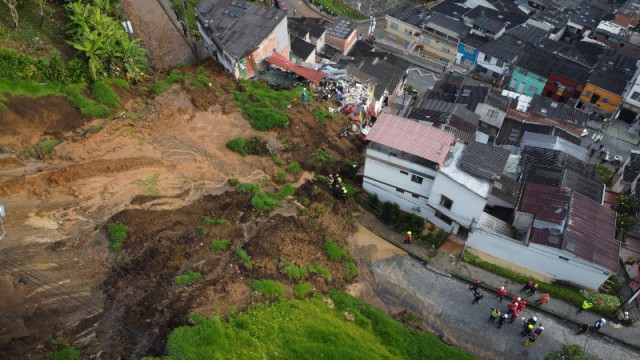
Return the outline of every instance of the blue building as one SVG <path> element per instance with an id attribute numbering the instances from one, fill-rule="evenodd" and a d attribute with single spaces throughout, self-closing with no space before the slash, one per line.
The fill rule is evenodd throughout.
<path id="1" fill-rule="evenodd" d="M 456 59 L 456 64 L 462 67 L 470 69 L 474 68 L 477 62 L 479 52 L 478 48 L 483 45 L 489 41 L 489 39 L 473 34 L 469 34 L 460 40 L 458 47 L 458 51 Z"/>

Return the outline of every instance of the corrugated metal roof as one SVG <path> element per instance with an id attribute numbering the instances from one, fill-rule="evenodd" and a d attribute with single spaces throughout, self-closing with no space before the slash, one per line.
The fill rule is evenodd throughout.
<path id="1" fill-rule="evenodd" d="M 572 197 L 571 208 L 569 216 L 569 221 L 564 235 L 564 239 L 562 248 L 578 257 L 600 265 L 616 273 L 618 268 L 618 259 L 620 243 L 614 238 L 616 217 L 615 212 L 611 209 L 596 202 L 578 193 L 574 192 Z"/>
<path id="2" fill-rule="evenodd" d="M 430 126 L 424 125 L 416 121 L 386 113 L 381 113 L 366 138 L 367 141 L 375 142 L 395 149 L 409 153 L 442 165 L 449 151 L 450 147 L 454 142 L 454 136 L 449 133 Z"/>
<path id="3" fill-rule="evenodd" d="M 570 198 L 570 190 L 568 189 L 531 183 L 525 183 L 519 209 L 522 212 L 534 214 L 536 220 L 544 221 L 555 224 L 562 225 L 566 219 Z"/>

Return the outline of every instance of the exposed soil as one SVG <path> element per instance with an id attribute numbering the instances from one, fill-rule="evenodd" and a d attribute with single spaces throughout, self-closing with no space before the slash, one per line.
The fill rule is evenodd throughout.
<path id="1" fill-rule="evenodd" d="M 317 167 L 308 154 L 320 147 L 336 158 L 334 163 L 316 168 L 349 174 L 343 162 L 358 155 L 361 147 L 337 136 L 348 121 L 345 117 L 320 124 L 312 114 L 317 105 L 294 103 L 287 111 L 292 120 L 289 128 L 261 133 L 254 130 L 235 107 L 229 87 L 234 81 L 213 65 L 206 65 L 213 86 L 189 90 L 178 85 L 154 99 L 141 98 L 134 92 L 121 92 L 125 113 L 114 120 L 87 120 L 60 98 L 50 97 L 36 101 L 19 97 L 8 100 L 9 111 L 0 118 L 4 135 L 0 139 L 0 197 L 8 215 L 3 219 L 7 235 L 0 245 L 0 283 L 0 359 L 39 359 L 61 345 L 51 345 L 53 338 L 78 347 L 87 355 L 105 359 L 136 358 L 149 354 L 161 354 L 167 334 L 175 327 L 187 324 L 186 315 L 192 311 L 209 315 L 244 309 L 250 302 L 265 300 L 251 292 L 247 279 L 272 279 L 280 281 L 291 296 L 294 283 L 280 272 L 285 259 L 303 267 L 317 264 L 332 272 L 332 282 L 314 274 L 306 277 L 315 290 L 346 289 L 344 264 L 328 260 L 322 247 L 326 234 L 345 247 L 348 235 L 355 231 L 349 205 L 334 201 L 323 182 L 314 182 L 312 173 L 287 174 L 286 182 L 299 186 L 294 197 L 310 199 L 308 215 L 299 216 L 302 205 L 290 197 L 272 214 L 258 213 L 251 204 L 249 193 L 239 193 L 225 183 L 231 178 L 257 183 L 267 192 L 285 182 L 275 182 L 275 175 L 295 160 L 309 170 Z M 241 156 L 226 149 L 226 142 L 238 136 L 250 137 L 256 135 L 277 146 L 286 165 L 278 165 L 268 156 Z M 19 158 L 19 151 L 53 135 L 63 142 L 41 160 Z M 105 223 L 121 222 L 130 228 L 122 251 L 109 254 Z M 205 281 L 188 286 L 174 284 L 173 277 L 190 271 L 202 272 Z M 233 256 L 236 249 L 243 247 L 255 263 L 251 270 Z M 215 253 L 208 247 L 212 240 L 222 238 L 230 240 L 229 250 Z M 231 225 L 202 225 L 205 218 L 230 220 Z M 98 133 L 87 130 L 96 124 L 103 127 Z M 207 234 L 198 233 L 197 226 L 206 226 Z M 27 284 L 19 283 L 19 276 L 27 280 Z"/>

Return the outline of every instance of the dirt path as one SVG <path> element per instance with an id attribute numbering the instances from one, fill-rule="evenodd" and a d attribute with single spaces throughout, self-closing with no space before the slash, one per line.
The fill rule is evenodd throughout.
<path id="1" fill-rule="evenodd" d="M 124 0 L 122 3 L 135 31 L 141 39 L 143 46 L 148 49 L 152 66 L 157 71 L 165 71 L 177 64 L 184 61 L 190 61 L 193 56 L 191 48 L 182 37 L 158 2 L 154 0 Z"/>

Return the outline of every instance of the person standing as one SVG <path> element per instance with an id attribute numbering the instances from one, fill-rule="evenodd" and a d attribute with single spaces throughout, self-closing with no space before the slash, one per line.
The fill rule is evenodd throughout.
<path id="1" fill-rule="evenodd" d="M 577 335 L 588 332 L 590 325 L 585 323 L 585 325 L 584 323 L 576 334 Z"/>
<path id="2" fill-rule="evenodd" d="M 521 337 L 524 337 L 532 334 L 534 327 L 533 325 L 525 323 L 523 331 L 520 333 Z"/>
<path id="3" fill-rule="evenodd" d="M 588 300 L 584 300 L 582 305 L 580 309 L 577 310 L 576 314 L 578 314 L 582 312 L 583 310 L 587 310 L 593 306 L 593 304 L 592 302 Z"/>
<path id="4" fill-rule="evenodd" d="M 519 316 L 520 311 L 516 309 L 516 310 L 513 311 L 512 314 L 511 318 L 510 323 L 513 323 Z"/>
<path id="5" fill-rule="evenodd" d="M 472 303 L 472 305 L 478 303 L 483 297 L 484 291 L 480 291 L 475 293 L 474 299 Z"/>
<path id="6" fill-rule="evenodd" d="M 345 202 L 346 204 L 347 194 L 347 189 L 344 187 L 342 187 L 342 192 L 340 194 L 340 198 L 344 204 Z"/>
<path id="7" fill-rule="evenodd" d="M 491 310 L 491 314 L 488 320 L 488 322 L 493 322 L 501 317 L 501 310 L 492 307 Z"/>
<path id="8" fill-rule="evenodd" d="M 327 177 L 328 185 L 328 186 L 331 190 L 332 185 L 334 181 L 333 174 L 330 173 Z"/>
<path id="9" fill-rule="evenodd" d="M 521 300 L 520 302 L 519 300 L 518 307 L 518 311 L 523 311 L 526 307 L 527 302 L 525 300 Z"/>
<path id="10" fill-rule="evenodd" d="M 548 293 L 543 293 L 539 299 L 535 301 L 537 302 L 536 303 L 540 305 L 545 304 L 550 300 L 550 294 Z"/>
<path id="11" fill-rule="evenodd" d="M 613 322 L 613 324 L 615 324 L 615 326 L 613 325 L 611 326 L 618 328 L 619 328 L 622 326 L 620 325 L 622 321 L 625 321 L 629 319 L 629 313 L 625 311 L 626 312 L 620 312 L 618 316 Z"/>
<path id="12" fill-rule="evenodd" d="M 538 288 L 538 284 L 536 283 L 537 284 L 533 284 L 533 286 L 531 286 L 529 291 L 528 296 L 533 296 L 536 292 Z"/>
<path id="13" fill-rule="evenodd" d="M 479 287 L 482 283 L 482 281 L 481 280 L 477 280 L 472 287 L 469 288 L 469 289 L 474 291 L 477 292 Z"/>
<path id="14" fill-rule="evenodd" d="M 498 329 L 501 328 L 501 327 L 508 318 L 508 316 L 509 315 L 505 314 L 501 316 L 500 317 L 498 320 L 498 325 L 497 327 Z"/>
<path id="15" fill-rule="evenodd" d="M 509 304 L 509 311 L 508 309 L 507 314 L 514 313 L 512 312 L 518 311 L 519 303 L 520 302 L 516 301 Z"/>
<path id="16" fill-rule="evenodd" d="M 497 293 L 496 298 L 499 298 L 499 301 L 502 302 L 503 298 L 507 295 L 507 291 L 504 286 L 502 286 L 497 289 Z"/>
<path id="17" fill-rule="evenodd" d="M 529 291 L 532 286 L 533 286 L 533 282 L 531 281 L 527 281 L 529 282 L 525 283 L 523 287 L 520 291 L 521 293 L 524 292 Z"/>
<path id="18" fill-rule="evenodd" d="M 600 330 L 601 327 L 605 324 L 606 324 L 606 320 L 603 318 L 601 318 L 595 322 L 593 327 L 595 331 L 596 330 Z"/>
<path id="19" fill-rule="evenodd" d="M 412 235 L 411 231 L 407 231 L 405 238 L 403 242 L 403 244 L 411 244 L 412 239 Z"/>

